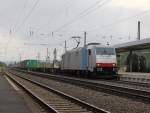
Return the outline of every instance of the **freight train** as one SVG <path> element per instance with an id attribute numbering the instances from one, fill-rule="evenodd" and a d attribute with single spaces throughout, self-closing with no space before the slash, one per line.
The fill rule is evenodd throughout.
<path id="1" fill-rule="evenodd" d="M 106 77 L 115 77 L 117 74 L 117 64 L 115 48 L 107 46 L 104 46 L 98 43 L 90 43 L 83 47 L 82 47 L 65 52 L 62 56 L 62 58 L 61 62 L 57 63 L 57 68 L 52 68 L 54 67 L 54 63 L 51 65 L 43 67 L 43 65 L 40 66 L 37 61 L 33 66 L 29 66 L 30 61 L 26 62 L 26 65 L 20 65 L 21 68 L 28 68 L 34 70 L 38 70 L 38 71 L 43 69 L 44 71 L 52 73 L 52 72 L 59 73 L 57 72 L 62 73 L 70 75 L 76 75 L 87 76 Z M 24 64 L 25 64 L 25 63 L 21 62 Z"/>

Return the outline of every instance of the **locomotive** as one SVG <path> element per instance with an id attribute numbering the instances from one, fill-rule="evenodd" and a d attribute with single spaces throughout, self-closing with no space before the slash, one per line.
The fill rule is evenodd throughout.
<path id="1" fill-rule="evenodd" d="M 107 46 L 104 46 L 98 43 L 90 43 L 85 46 L 86 47 L 80 47 L 82 48 L 75 49 L 71 51 L 67 51 L 63 56 L 62 54 L 61 69 L 61 70 L 66 73 L 69 72 L 77 73 L 81 75 L 83 74 L 86 75 L 90 75 L 95 76 L 93 75 L 100 76 L 116 76 L 117 72 L 117 64 L 115 48 Z"/>

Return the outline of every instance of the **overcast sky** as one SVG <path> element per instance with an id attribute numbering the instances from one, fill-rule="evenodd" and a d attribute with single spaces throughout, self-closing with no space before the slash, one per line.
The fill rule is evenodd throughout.
<path id="1" fill-rule="evenodd" d="M 0 61 L 19 61 L 21 55 L 21 60 L 28 59 L 36 59 L 39 52 L 40 54 L 40 59 L 43 60 L 45 59 L 47 52 L 47 48 L 49 49 L 51 60 L 53 57 L 53 52 L 54 48 L 57 48 L 58 54 L 58 60 L 64 51 L 64 41 L 67 40 L 67 49 L 70 50 L 76 46 L 76 41 L 70 37 L 74 36 L 79 36 L 82 38 L 80 39 L 81 43 L 80 46 L 83 46 L 83 40 L 84 32 L 87 31 L 87 42 L 98 42 L 105 45 L 108 41 L 112 45 L 126 42 L 136 40 L 137 36 L 137 24 L 138 20 L 141 21 L 141 34 L 142 39 L 150 37 L 150 4 L 150 0 L 1 0 L 0 9 Z"/>

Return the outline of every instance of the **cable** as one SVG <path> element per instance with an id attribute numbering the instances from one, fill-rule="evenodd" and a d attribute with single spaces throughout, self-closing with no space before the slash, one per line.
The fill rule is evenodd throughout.
<path id="1" fill-rule="evenodd" d="M 13 28 L 15 28 L 19 23 L 19 19 L 20 21 L 21 16 L 23 16 L 23 13 L 22 13 L 26 8 L 28 1 L 29 0 L 25 0 L 24 3 L 23 7 L 20 13 L 19 14 L 18 18 L 16 19 L 16 23 L 15 23 Z"/>
<path id="2" fill-rule="evenodd" d="M 104 1 L 99 1 L 89 7 L 80 13 L 74 18 L 60 27 L 54 31 L 58 31 L 67 26 L 78 20 L 80 18 L 87 15 L 92 12 L 101 7 L 107 3 L 108 2 L 112 0 L 102 0 Z M 95 9 L 94 10 L 91 11 L 91 9 L 93 9 L 94 8 Z M 101 3 L 100 5 L 98 4 Z M 94 7 L 97 7 L 95 8 Z"/>
<path id="3" fill-rule="evenodd" d="M 26 16 L 23 20 L 21 24 L 20 23 L 20 27 L 19 25 L 17 29 L 16 27 L 16 32 L 21 29 L 19 28 L 22 27 L 30 16 L 31 16 L 32 13 L 38 4 L 40 0 L 36 0 L 35 4 L 33 6 Z"/>
<path id="4" fill-rule="evenodd" d="M 21 29 L 20 28 L 26 21 L 30 16 L 37 5 L 39 1 L 40 0 L 37 0 L 27 15 L 23 20 L 21 24 L 20 23 L 20 27 L 19 25 L 18 28 L 15 29 L 17 30 L 13 32 L 17 32 L 17 31 Z M 5 58 L 7 56 L 7 52 L 8 46 L 12 39 L 8 40 L 8 41 L 5 48 Z"/>
<path id="5" fill-rule="evenodd" d="M 105 0 L 101 1 L 97 1 L 97 2 L 93 4 L 89 7 L 77 15 L 76 18 L 73 19 L 67 23 L 62 26 L 61 27 L 61 28 L 56 29 L 58 30 L 50 31 L 53 32 L 58 32 L 59 30 L 60 29 L 61 29 L 66 26 L 67 26 L 75 21 L 80 18 L 87 15 L 92 12 L 106 4 L 106 3 L 112 1 L 110 0 Z M 46 25 L 50 23 L 48 21 L 48 23 Z M 80 32 L 84 32 L 82 31 L 80 31 Z M 102 4 L 99 4 L 100 3 Z M 53 16 L 52 15 L 52 17 L 53 17 Z M 66 31 L 65 30 L 65 32 L 66 32 Z M 68 31 L 67 30 L 67 32 L 68 32 Z M 79 32 L 79 31 L 78 31 L 78 32 Z"/>
<path id="6" fill-rule="evenodd" d="M 56 16 L 54 15 L 60 13 L 64 10 L 62 8 L 67 6 L 70 1 L 71 0 L 66 0 L 66 2 L 56 13 L 51 16 L 50 17 L 48 20 L 48 22 L 46 24 L 42 25 L 42 28 L 46 28 L 44 27 L 48 25 L 52 22 L 50 21 Z M 72 5 L 68 6 L 71 7 L 71 6 Z M 66 4 L 67 4 L 67 5 L 66 6 Z"/>
<path id="7" fill-rule="evenodd" d="M 101 28 L 102 30 L 102 28 L 106 28 L 120 23 L 128 20 L 132 18 L 134 18 L 142 15 L 148 13 L 150 13 L 150 9 L 148 10 L 146 10 L 142 12 L 132 16 L 121 19 L 118 21 L 113 22 L 113 23 L 101 26 L 98 27 L 94 29 L 88 31 L 93 31 L 97 30 Z"/>
<path id="8" fill-rule="evenodd" d="M 96 7 L 91 10 L 90 10 L 86 13 L 83 15 L 82 16 L 82 17 L 87 15 L 93 12 L 104 5 L 111 1 L 112 0 L 106 0 L 101 4 L 100 4 Z"/>
<path id="9" fill-rule="evenodd" d="M 53 46 L 57 44 L 53 44 L 43 43 L 24 43 L 24 45 L 31 46 Z"/>
<path id="10" fill-rule="evenodd" d="M 71 24 L 75 21 L 80 17 L 86 13 L 91 9 L 99 4 L 101 1 L 99 1 L 97 2 L 86 9 L 80 13 L 74 18 L 60 27 L 55 31 L 58 31 L 63 28 Z"/>

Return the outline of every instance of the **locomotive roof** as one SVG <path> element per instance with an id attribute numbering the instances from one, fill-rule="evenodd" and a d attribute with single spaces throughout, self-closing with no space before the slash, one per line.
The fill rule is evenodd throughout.
<path id="1" fill-rule="evenodd" d="M 86 46 L 93 45 L 101 45 L 101 43 L 90 43 L 86 44 Z"/>
<path id="2" fill-rule="evenodd" d="M 109 48 L 113 46 L 107 46 L 100 44 L 98 45 L 87 45 L 88 50 L 89 49 L 95 47 L 100 47 Z"/>
<path id="3" fill-rule="evenodd" d="M 85 46 L 87 47 L 81 47 L 67 51 L 66 53 L 71 53 L 77 51 L 79 51 L 83 48 L 92 49 L 90 48 L 97 47 L 102 47 L 109 48 L 113 46 L 106 46 L 101 44 L 97 44 L 93 45 L 91 43 L 87 45 Z M 65 54 L 65 53 L 64 52 L 64 54 Z"/>
<path id="4" fill-rule="evenodd" d="M 80 48 L 73 49 L 66 52 L 67 53 L 69 53 L 80 50 L 84 47 L 78 47 Z"/>

